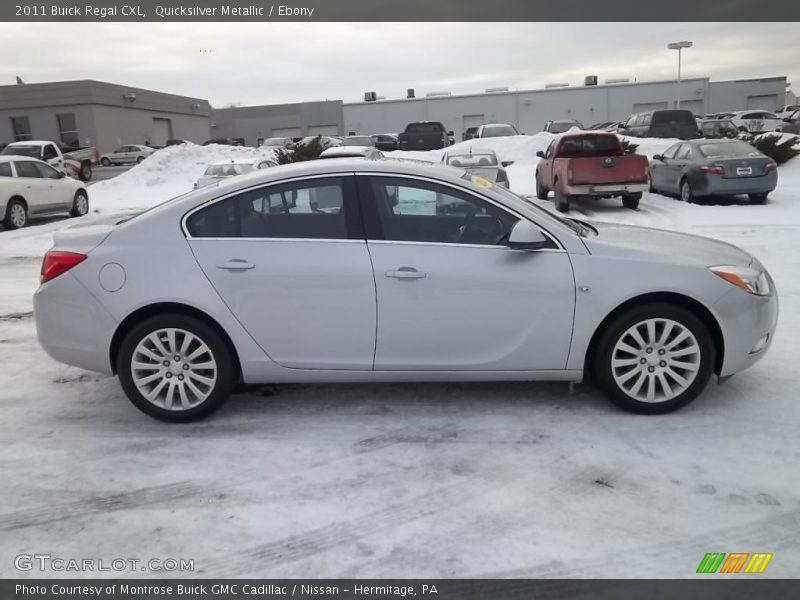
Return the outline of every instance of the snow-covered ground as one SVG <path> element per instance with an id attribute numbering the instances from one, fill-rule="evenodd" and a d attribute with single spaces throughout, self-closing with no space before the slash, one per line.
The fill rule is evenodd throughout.
<path id="1" fill-rule="evenodd" d="M 14 571 L 13 556 L 45 552 L 63 558 L 194 558 L 198 576 L 333 577 L 691 577 L 705 552 L 774 552 L 765 577 L 800 577 L 800 409 L 796 384 L 800 315 L 800 158 L 779 168 L 779 186 L 767 205 L 688 205 L 660 195 L 645 194 L 638 211 L 625 210 L 618 200 L 576 201 L 574 216 L 690 231 L 734 242 L 760 258 L 774 276 L 781 298 L 781 317 L 774 345 L 765 360 L 721 385 L 712 384 L 698 400 L 675 414 L 656 417 L 631 416 L 612 407 L 593 389 L 582 384 L 572 395 L 564 384 L 286 385 L 237 396 L 205 423 L 171 426 L 144 417 L 126 400 L 115 379 L 60 365 L 46 356 L 36 342 L 30 307 L 41 256 L 65 220 L 49 220 L 16 232 L 0 231 L 0 466 L 0 577 L 40 575 Z M 189 189 L 209 161 L 258 151 L 215 146 L 166 149 L 118 177 L 91 186 L 92 219 L 149 206 Z M 509 170 L 512 190 L 532 195 L 535 152 L 546 147 L 552 137 L 544 134 L 480 141 L 515 163 Z M 649 156 L 669 146 L 669 140 L 635 140 Z M 436 160 L 434 152 L 403 155 Z"/>

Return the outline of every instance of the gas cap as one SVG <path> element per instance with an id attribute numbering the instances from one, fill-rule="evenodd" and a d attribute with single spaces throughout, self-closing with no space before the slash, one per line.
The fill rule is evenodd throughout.
<path id="1" fill-rule="evenodd" d="M 102 267 L 99 274 L 99 282 L 102 288 L 108 292 L 115 292 L 121 289 L 125 283 L 126 279 L 126 274 L 124 268 L 120 265 L 116 263 L 108 263 Z"/>

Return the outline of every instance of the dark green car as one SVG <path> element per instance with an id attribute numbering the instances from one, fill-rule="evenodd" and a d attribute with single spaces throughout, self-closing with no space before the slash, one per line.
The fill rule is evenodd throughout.
<path id="1" fill-rule="evenodd" d="M 703 139 L 676 143 L 660 155 L 654 155 L 650 163 L 650 179 L 651 191 L 679 195 L 686 203 L 705 196 L 724 196 L 747 194 L 753 203 L 765 203 L 768 195 L 777 185 L 777 165 L 773 160 L 742 140 L 722 139 L 712 140 Z"/>

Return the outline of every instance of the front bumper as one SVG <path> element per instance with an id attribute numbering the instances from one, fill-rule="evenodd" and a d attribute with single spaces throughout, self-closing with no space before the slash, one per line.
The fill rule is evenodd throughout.
<path id="1" fill-rule="evenodd" d="M 779 304 L 773 281 L 770 279 L 772 294 L 768 296 L 758 296 L 733 288 L 714 304 L 713 309 L 719 317 L 724 340 L 724 355 L 719 377 L 727 377 L 748 368 L 760 360 L 768 351 L 774 338 L 778 318 Z"/>
<path id="2" fill-rule="evenodd" d="M 34 315 L 39 343 L 52 358 L 60 362 L 92 371 L 113 374 L 110 358 L 110 343 L 118 323 L 105 308 L 71 273 L 67 272 L 44 284 L 36 291 L 33 297 Z"/>
<path id="3" fill-rule="evenodd" d="M 565 191 L 568 195 L 583 196 L 602 196 L 606 195 L 611 196 L 626 194 L 641 193 L 649 190 L 649 185 L 646 183 L 624 184 L 601 184 L 571 185 L 565 186 Z"/>

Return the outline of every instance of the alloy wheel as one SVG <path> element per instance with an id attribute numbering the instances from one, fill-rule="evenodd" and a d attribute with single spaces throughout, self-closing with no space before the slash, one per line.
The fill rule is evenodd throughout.
<path id="1" fill-rule="evenodd" d="M 10 207 L 9 212 L 9 217 L 12 224 L 17 228 L 22 228 L 26 223 L 26 218 L 27 218 L 25 209 L 20 203 L 15 203 Z"/>
<path id="2" fill-rule="evenodd" d="M 76 205 L 76 211 L 78 215 L 82 216 L 87 214 L 88 210 L 88 198 L 83 194 L 78 194 L 75 201 Z"/>
<path id="3" fill-rule="evenodd" d="M 698 341 L 692 332 L 678 321 L 664 318 L 652 318 L 637 323 L 626 330 L 618 339 L 612 350 L 611 363 L 612 375 L 617 386 L 629 397 L 642 402 L 653 403 L 666 402 L 681 394 L 691 386 L 700 369 L 701 351 Z"/>
<path id="4" fill-rule="evenodd" d="M 215 387 L 218 377 L 218 368 L 216 360 L 208 345 L 198 336 L 188 331 L 177 328 L 167 328 L 154 331 L 145 336 L 134 349 L 130 365 L 133 382 L 140 393 L 147 401 L 160 408 L 171 411 L 182 411 L 197 407 L 208 399 Z"/>

